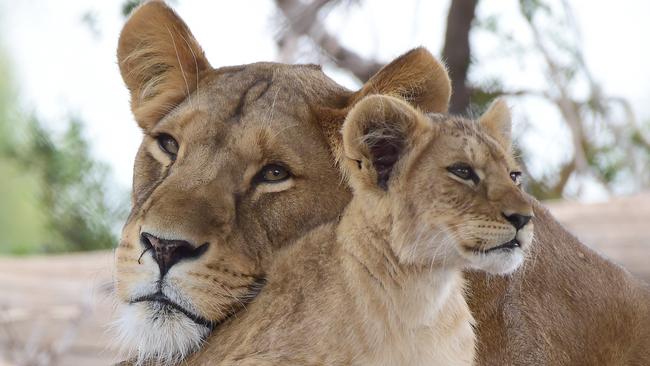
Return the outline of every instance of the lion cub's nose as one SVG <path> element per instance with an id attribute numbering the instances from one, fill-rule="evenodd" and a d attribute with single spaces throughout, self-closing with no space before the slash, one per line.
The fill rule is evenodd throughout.
<path id="1" fill-rule="evenodd" d="M 198 247 L 195 247 L 185 240 L 171 240 L 159 238 L 144 231 L 141 235 L 141 241 L 146 250 L 152 250 L 152 256 L 158 265 L 160 270 L 160 277 L 162 278 L 172 266 L 184 259 L 192 259 L 197 258 L 207 251 L 209 243 L 206 243 Z"/>
<path id="2" fill-rule="evenodd" d="M 532 216 L 528 215 L 524 215 L 515 213 L 516 214 L 512 214 L 508 215 L 504 214 L 503 215 L 506 219 L 508 221 L 518 230 L 519 230 L 523 227 L 529 222 L 532 217 Z"/>

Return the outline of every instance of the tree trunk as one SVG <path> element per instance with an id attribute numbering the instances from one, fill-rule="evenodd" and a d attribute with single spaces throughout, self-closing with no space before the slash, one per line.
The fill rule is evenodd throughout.
<path id="1" fill-rule="evenodd" d="M 475 16 L 475 9 L 479 0 L 452 0 L 448 14 L 445 41 L 442 53 L 442 57 L 447 66 L 452 82 L 452 92 L 449 113 L 459 114 L 465 112 L 469 106 L 470 100 L 471 90 L 467 84 L 467 75 L 470 64 L 470 42 L 469 38 L 472 22 Z"/>

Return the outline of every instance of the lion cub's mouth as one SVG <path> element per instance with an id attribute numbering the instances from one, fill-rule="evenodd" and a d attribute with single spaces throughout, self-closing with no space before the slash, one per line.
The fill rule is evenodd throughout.
<path id="1" fill-rule="evenodd" d="M 180 312 L 195 323 L 206 327 L 213 331 L 217 323 L 206 319 L 189 311 L 171 300 L 161 292 L 160 292 L 139 297 L 129 302 L 131 304 L 142 302 L 149 302 L 160 305 L 155 310 L 158 312 L 173 311 Z"/>
<path id="2" fill-rule="evenodd" d="M 502 250 L 507 251 L 513 250 L 517 248 L 521 248 L 521 243 L 515 238 L 513 238 L 513 239 L 503 244 L 487 249 L 474 249 L 475 252 L 483 254 L 489 253 Z"/>

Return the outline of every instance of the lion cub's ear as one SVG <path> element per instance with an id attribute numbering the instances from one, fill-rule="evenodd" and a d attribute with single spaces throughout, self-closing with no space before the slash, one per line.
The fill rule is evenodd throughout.
<path id="1" fill-rule="evenodd" d="M 343 126 L 343 166 L 350 178 L 353 185 L 359 184 L 363 187 L 378 187 L 384 190 L 388 190 L 390 178 L 395 175 L 399 160 L 408 149 L 414 137 L 421 130 L 425 128 L 426 123 L 422 121 L 422 114 L 402 100 L 394 97 L 378 95 L 373 95 L 362 100 L 350 111 Z"/>
<path id="2" fill-rule="evenodd" d="M 347 112 L 363 99 L 371 95 L 380 94 L 393 96 L 405 101 L 424 112 L 445 113 L 448 109 L 451 92 L 451 84 L 445 67 L 438 61 L 424 48 L 416 48 L 397 58 L 385 66 L 366 82 L 360 90 L 352 94 L 346 102 L 344 107 L 333 114 L 324 113 L 326 117 L 319 120 L 324 133 L 336 157 L 341 154 L 341 146 L 340 123 L 342 123 Z"/>
<path id="3" fill-rule="evenodd" d="M 479 123 L 491 137 L 495 139 L 506 151 L 510 151 L 511 147 L 511 115 L 510 110 L 506 103 L 503 99 L 495 99 L 489 107 L 487 111 L 479 118 Z"/>
<path id="4" fill-rule="evenodd" d="M 161 1 L 149 1 L 135 10 L 124 26 L 119 39 L 117 54 L 121 74 L 131 94 L 131 109 L 139 125 L 145 129 L 150 129 L 167 113 L 186 98 L 195 90 L 202 72 L 211 68 L 204 53 L 186 25 L 170 8 Z"/>
<path id="5" fill-rule="evenodd" d="M 444 65 L 434 58 L 429 51 L 421 47 L 412 50 L 404 54 L 385 66 L 363 85 L 361 90 L 355 93 L 350 105 L 354 105 L 357 101 L 371 94 L 380 94 L 391 95 L 403 99 L 425 112 L 445 113 L 448 109 L 451 92 L 451 85 L 449 77 Z"/>

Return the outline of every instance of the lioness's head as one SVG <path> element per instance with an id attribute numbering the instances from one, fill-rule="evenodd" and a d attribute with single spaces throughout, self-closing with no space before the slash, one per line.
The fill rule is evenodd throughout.
<path id="1" fill-rule="evenodd" d="M 367 97 L 356 105 L 349 114 L 343 128 L 344 151 L 341 160 L 356 195 L 361 195 L 360 201 L 368 204 L 367 211 L 389 211 L 392 222 L 393 249 L 402 262 L 419 265 L 466 266 L 498 274 L 510 273 L 520 265 L 532 241 L 533 225 L 530 220 L 533 214 L 532 206 L 520 187 L 521 172 L 512 156 L 510 136 L 511 124 L 509 110 L 503 101 L 497 99 L 477 122 L 439 113 L 423 114 L 399 98 L 375 95 Z"/>
<path id="2" fill-rule="evenodd" d="M 136 10 L 126 23 L 119 39 L 118 60 L 123 79 L 131 93 L 131 111 L 145 135 L 135 161 L 131 215 L 125 225 L 116 256 L 116 289 L 119 305 L 117 327 L 125 350 L 138 360 L 176 361 L 197 348 L 211 330 L 240 310 L 263 286 L 267 261 L 277 249 L 319 224 L 338 216 L 351 196 L 332 158 L 330 146 L 340 140 L 339 129 L 350 107 L 366 95 L 380 93 L 397 95 L 426 111 L 443 112 L 447 104 L 449 81 L 443 68 L 423 48 L 411 51 L 388 65 L 357 92 L 347 91 L 329 79 L 316 66 L 263 63 L 215 69 L 211 67 L 197 42 L 181 19 L 162 2 L 150 1 Z"/>

